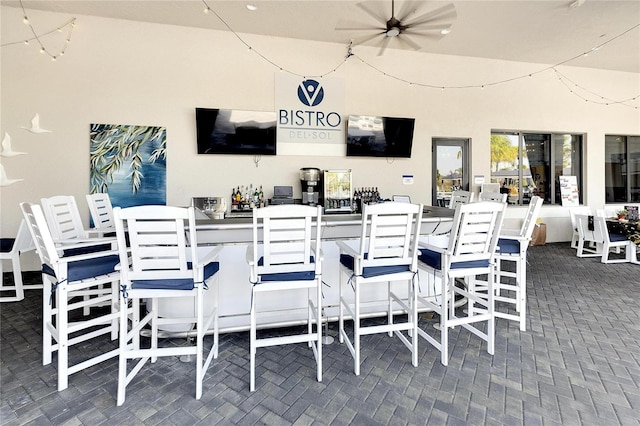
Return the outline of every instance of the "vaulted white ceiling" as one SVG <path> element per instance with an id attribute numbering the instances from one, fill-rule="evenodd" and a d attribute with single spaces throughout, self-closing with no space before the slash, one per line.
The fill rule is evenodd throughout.
<path id="1" fill-rule="evenodd" d="M 449 34 L 438 40 L 418 38 L 413 40 L 423 47 L 418 51 L 450 55 L 469 56 L 555 65 L 571 59 L 566 65 L 640 73 L 640 0 L 526 0 L 494 1 L 476 0 L 454 1 L 457 16 Z M 235 32 L 339 43 L 347 46 L 350 41 L 372 33 L 359 30 L 349 31 L 336 31 L 337 26 L 358 23 L 367 26 L 377 24 L 376 19 L 357 5 L 358 1 L 342 0 L 131 0 L 124 1 L 78 0 L 22 0 L 26 9 L 48 10 L 75 16 L 88 15 L 174 25 L 224 30 L 228 29 L 216 14 Z M 410 13 L 408 19 L 450 3 L 443 1 L 422 1 L 398 0 L 395 4 L 396 12 Z M 391 0 L 364 0 L 368 9 L 383 17 L 391 17 Z M 394 39 L 387 48 L 413 48 Z M 20 7 L 20 1 L 0 0 L 0 4 L 12 7 Z M 245 7 L 249 2 L 258 7 L 252 12 Z M 203 13 L 207 6 L 216 13 Z"/>

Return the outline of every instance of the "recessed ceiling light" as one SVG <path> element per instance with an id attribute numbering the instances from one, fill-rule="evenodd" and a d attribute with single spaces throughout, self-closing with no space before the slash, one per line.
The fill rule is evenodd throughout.
<path id="1" fill-rule="evenodd" d="M 439 32 L 443 35 L 446 35 L 450 33 L 451 31 L 451 29 L 450 28 L 446 28 L 444 29 L 443 29 Z"/>
<path id="2" fill-rule="evenodd" d="M 258 9 L 256 5 L 250 3 L 249 2 L 246 6 L 247 9 L 251 11 L 256 11 Z"/>

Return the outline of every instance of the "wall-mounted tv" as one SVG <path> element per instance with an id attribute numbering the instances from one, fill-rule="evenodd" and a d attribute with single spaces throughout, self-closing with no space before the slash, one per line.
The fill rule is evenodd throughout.
<path id="1" fill-rule="evenodd" d="M 275 112 L 250 111 L 221 109 L 196 108 L 197 149 L 199 154 L 225 154 L 248 155 L 276 155 L 276 121 L 277 117 Z"/>
<path id="2" fill-rule="evenodd" d="M 347 131 L 347 156 L 389 157 L 410 158 L 411 153 L 415 118 L 382 117 L 378 116 L 349 115 Z"/>

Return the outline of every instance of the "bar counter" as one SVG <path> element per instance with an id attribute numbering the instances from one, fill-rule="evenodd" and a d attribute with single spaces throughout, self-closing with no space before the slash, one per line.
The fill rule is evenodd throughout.
<path id="1" fill-rule="evenodd" d="M 209 246 L 223 245 L 220 262 L 218 301 L 221 332 L 248 330 L 251 293 L 248 266 L 246 262 L 246 252 L 248 245 L 252 243 L 252 217 L 249 215 L 241 217 L 228 217 L 224 219 L 197 219 L 198 243 L 203 251 Z M 337 319 L 339 291 L 339 250 L 334 241 L 339 240 L 356 240 L 361 236 L 361 214 L 326 214 L 322 216 L 323 290 L 323 305 L 325 317 L 332 321 Z M 290 291 L 284 301 L 281 297 L 263 300 L 261 309 L 271 311 L 259 321 L 272 327 L 294 325 L 306 319 L 306 293 L 301 292 L 299 297 L 292 296 Z M 425 206 L 421 228 L 421 233 L 425 238 L 450 232 L 454 211 L 449 208 Z M 160 305 L 159 309 L 162 316 L 177 317 L 192 315 L 191 301 L 172 300 Z M 386 291 L 380 287 L 380 291 L 374 288 L 363 297 L 372 302 L 386 298 Z M 205 296 L 205 304 L 214 300 L 216 294 L 210 289 Z M 420 278 L 423 290 L 432 287 L 427 285 L 428 277 Z M 406 287 L 406 283 L 397 283 L 400 289 Z M 182 332 L 187 330 L 168 329 L 172 332 Z M 370 315 L 377 314 L 371 310 Z M 286 310 L 292 307 L 296 310 Z"/>
<path id="2" fill-rule="evenodd" d="M 252 242 L 252 222 L 251 211 L 235 214 L 230 214 L 224 219 L 197 219 L 199 245 L 209 245 L 246 244 Z M 322 241 L 332 241 L 356 238 L 360 237 L 362 219 L 360 214 L 323 214 L 322 219 Z M 454 210 L 442 207 L 427 206 L 423 207 L 423 219 L 421 227 L 421 235 L 433 235 L 447 233 L 450 229 L 454 213 Z M 201 213 L 201 217 L 206 217 L 205 213 Z"/>

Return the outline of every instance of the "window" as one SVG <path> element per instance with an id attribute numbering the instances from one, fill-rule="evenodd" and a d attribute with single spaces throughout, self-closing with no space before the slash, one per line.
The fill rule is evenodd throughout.
<path id="1" fill-rule="evenodd" d="M 516 131 L 492 131 L 491 138 L 491 182 L 501 184 L 501 192 L 508 192 L 508 203 L 520 205 L 528 204 L 533 195 L 537 195 L 543 198 L 545 204 L 561 204 L 559 176 L 576 176 L 580 190 L 582 186 L 582 135 L 578 134 L 546 133 L 532 133 Z M 582 191 L 580 191 L 580 202 L 582 202 Z"/>
<path id="2" fill-rule="evenodd" d="M 627 136 L 605 135 L 605 191 L 607 203 L 628 202 L 640 202 L 640 136 Z"/>

